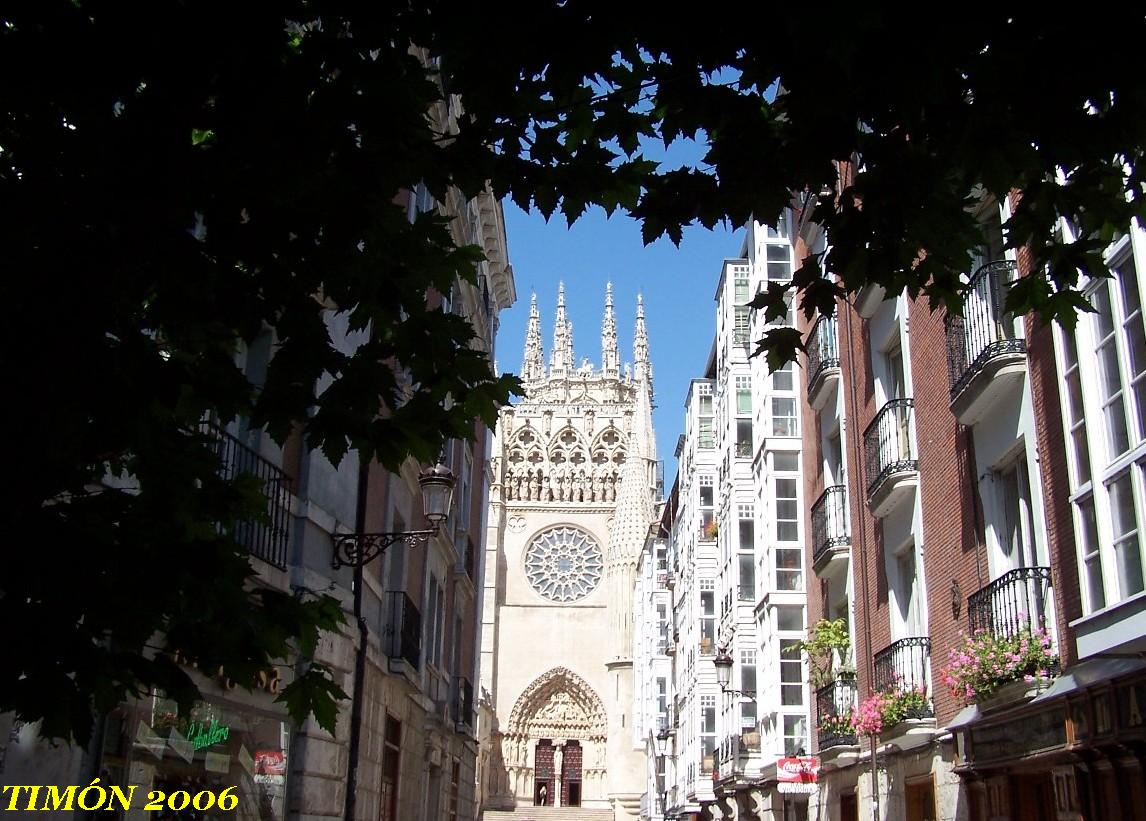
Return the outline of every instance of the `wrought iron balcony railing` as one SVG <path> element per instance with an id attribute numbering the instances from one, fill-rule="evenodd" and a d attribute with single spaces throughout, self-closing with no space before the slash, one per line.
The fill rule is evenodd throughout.
<path id="1" fill-rule="evenodd" d="M 385 650 L 388 656 L 394 659 L 403 659 L 416 670 L 420 669 L 421 659 L 421 645 L 422 629 L 420 612 L 404 591 L 389 591 L 387 595 L 389 619 L 383 635 L 387 638 Z"/>
<path id="2" fill-rule="evenodd" d="M 813 327 L 807 343 L 807 381 L 809 398 L 813 391 L 813 387 L 824 371 L 830 368 L 838 368 L 840 364 L 838 347 L 837 320 L 833 317 L 821 317 Z"/>
<path id="3" fill-rule="evenodd" d="M 818 747 L 822 751 L 838 745 L 853 745 L 857 743 L 857 736 L 850 723 L 856 709 L 857 683 L 855 677 L 839 678 L 816 691 Z"/>
<path id="4" fill-rule="evenodd" d="M 900 471 L 913 471 L 917 469 L 917 459 L 912 439 L 914 400 L 910 398 L 896 398 L 886 403 L 865 431 L 864 435 L 866 474 L 868 478 L 868 495 L 872 496 L 889 476 Z"/>
<path id="5" fill-rule="evenodd" d="M 287 499 L 291 480 L 285 472 L 236 438 L 212 424 L 205 423 L 199 428 L 220 461 L 220 475 L 229 482 L 245 474 L 255 478 L 267 500 L 265 517 L 237 522 L 233 527 L 231 536 L 254 556 L 282 569 L 286 569 L 290 527 L 290 517 Z"/>
<path id="6" fill-rule="evenodd" d="M 930 695 L 929 675 L 930 661 L 930 639 L 926 637 L 910 637 L 896 641 L 874 655 L 874 690 L 879 691 L 917 691 L 922 690 L 925 694 Z M 930 706 L 909 712 L 908 718 L 925 718 L 934 715 Z"/>
<path id="7" fill-rule="evenodd" d="M 1007 572 L 967 598 L 970 631 L 986 630 L 999 637 L 1012 637 L 1025 627 L 1034 629 L 1047 627 L 1047 608 L 1050 601 L 1051 576 L 1049 567 L 1023 567 Z"/>
<path id="8" fill-rule="evenodd" d="M 850 545 L 851 540 L 848 522 L 847 499 L 847 490 L 845 485 L 837 485 L 826 488 L 811 508 L 813 551 L 813 564 L 818 563 L 823 555 L 833 547 Z"/>
<path id="9" fill-rule="evenodd" d="M 948 350 L 950 393 L 952 400 L 961 393 L 990 360 L 1006 354 L 1026 354 L 1025 340 L 1015 337 L 1013 317 L 1004 310 L 1007 291 L 1016 279 L 1017 273 L 1015 261 L 1001 260 L 983 265 L 971 277 L 961 313 L 948 316 L 945 322 Z"/>

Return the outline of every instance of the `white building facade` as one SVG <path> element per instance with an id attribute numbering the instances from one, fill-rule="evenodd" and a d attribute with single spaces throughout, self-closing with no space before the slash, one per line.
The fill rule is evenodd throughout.
<path id="1" fill-rule="evenodd" d="M 715 296 L 717 328 L 704 379 L 693 380 L 687 397 L 685 433 L 678 444 L 678 479 L 670 498 L 674 631 L 677 641 L 671 699 L 677 707 L 665 762 L 668 813 L 685 818 L 793 817 L 806 807 L 806 797 L 779 794 L 775 780 L 778 760 L 807 753 L 809 704 L 805 665 L 797 644 L 805 635 L 804 527 L 800 513 L 803 493 L 799 408 L 792 364 L 771 374 L 762 358 L 750 358 L 753 342 L 767 331 L 762 314 L 747 307 L 753 296 L 772 282 L 791 282 L 792 248 L 786 232 L 751 224 L 741 258 L 723 260 Z M 721 688 L 713 661 L 730 659 L 729 682 Z M 791 313 L 774 325 L 791 324 Z"/>
<path id="2" fill-rule="evenodd" d="M 522 376 L 527 391 L 524 401 L 502 410 L 493 449 L 491 499 L 487 522 L 481 667 L 483 755 L 479 786 L 486 818 L 536 817 L 541 807 L 583 807 L 589 817 L 634 818 L 639 814 L 646 760 L 635 705 L 633 605 L 638 560 L 655 517 L 656 460 L 651 418 L 652 376 L 642 306 L 638 298 L 633 366 L 620 367 L 611 285 L 607 293 L 603 324 L 601 368 L 574 361 L 571 323 L 566 319 L 564 287 L 560 287 L 549 368 L 543 358 L 540 315 L 534 299 L 527 331 Z"/>

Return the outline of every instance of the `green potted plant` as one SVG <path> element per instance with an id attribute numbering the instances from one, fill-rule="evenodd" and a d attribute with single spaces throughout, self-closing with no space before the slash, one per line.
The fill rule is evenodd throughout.
<path id="1" fill-rule="evenodd" d="M 846 620 L 841 618 L 833 620 L 822 619 L 809 631 L 808 638 L 799 642 L 796 646 L 798 650 L 807 654 L 810 670 L 812 684 L 817 689 L 828 685 L 837 678 L 855 678 L 855 666 L 845 662 L 850 645 L 850 639 Z"/>

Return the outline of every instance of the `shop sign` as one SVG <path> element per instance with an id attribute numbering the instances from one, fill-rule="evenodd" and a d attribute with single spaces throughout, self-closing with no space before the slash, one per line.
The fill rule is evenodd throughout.
<path id="1" fill-rule="evenodd" d="M 971 727 L 970 734 L 972 745 L 971 754 L 975 762 L 1009 758 L 1017 758 L 1035 752 L 1066 745 L 1066 714 L 1065 705 L 1054 709 L 1048 710 L 1012 721 L 984 727 Z"/>
<path id="2" fill-rule="evenodd" d="M 217 743 L 228 740 L 230 733 L 230 727 L 221 724 L 213 718 L 209 724 L 193 722 L 188 729 L 187 736 L 196 751 Z"/>
<path id="3" fill-rule="evenodd" d="M 818 757 L 812 756 L 801 756 L 799 757 L 787 757 L 779 759 L 776 764 L 777 772 L 777 781 L 781 784 L 816 784 L 820 762 Z"/>
<path id="4" fill-rule="evenodd" d="M 256 750 L 255 755 L 255 764 L 256 774 L 253 781 L 260 784 L 284 784 L 286 772 L 285 755 L 281 750 Z"/>

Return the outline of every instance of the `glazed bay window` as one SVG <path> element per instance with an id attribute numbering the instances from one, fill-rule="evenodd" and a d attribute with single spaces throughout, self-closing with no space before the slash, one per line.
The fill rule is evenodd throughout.
<path id="1" fill-rule="evenodd" d="M 714 447 L 713 426 L 713 415 L 714 409 L 713 405 L 712 386 L 708 384 L 700 384 L 698 388 L 698 430 L 697 447 L 701 449 L 710 449 Z"/>
<path id="2" fill-rule="evenodd" d="M 738 415 L 747 415 L 752 413 L 751 377 L 746 375 L 737 375 L 735 379 L 736 405 L 736 411 Z"/>
<path id="3" fill-rule="evenodd" d="M 799 540 L 799 531 L 798 526 L 799 512 L 797 492 L 798 479 L 778 477 L 774 480 L 775 496 L 775 506 L 774 511 L 776 527 L 775 540 L 782 542 L 795 542 Z"/>
<path id="4" fill-rule="evenodd" d="M 766 247 L 767 278 L 769 282 L 789 282 L 792 278 L 791 246 L 787 243 L 768 243 Z"/>
<path id="5" fill-rule="evenodd" d="M 779 642 L 779 659 L 781 686 L 781 705 L 786 706 L 800 706 L 804 704 L 804 694 L 802 656 L 799 639 L 793 638 L 781 638 Z"/>
<path id="6" fill-rule="evenodd" d="M 715 651 L 715 631 L 716 623 L 715 600 L 715 584 L 713 579 L 700 580 L 701 618 L 701 625 L 700 651 L 702 655 L 713 655 Z"/>
<path id="7" fill-rule="evenodd" d="M 738 526 L 738 553 L 737 557 L 739 566 L 738 597 L 739 601 L 753 601 L 755 597 L 755 556 L 754 551 L 755 537 L 754 506 L 750 504 L 737 504 Z"/>
<path id="8" fill-rule="evenodd" d="M 783 715 L 784 751 L 785 756 L 793 756 L 805 753 L 808 747 L 807 736 L 807 716 L 801 715 Z"/>
<path id="9" fill-rule="evenodd" d="M 1111 277 L 1091 280 L 1087 295 L 1095 312 L 1081 316 L 1073 333 L 1058 331 L 1058 345 L 1064 432 L 1068 450 L 1076 542 L 1084 599 L 1084 612 L 1088 614 L 1114 606 L 1146 590 L 1142 529 L 1146 510 L 1146 330 L 1143 320 L 1140 265 L 1146 241 L 1138 226 L 1109 246 L 1105 255 Z M 1084 644 L 1096 651 L 1104 649 L 1096 634 L 1093 645 L 1080 633 L 1080 653 Z"/>
<path id="10" fill-rule="evenodd" d="M 780 397 L 773 397 L 771 401 L 772 435 L 777 436 L 792 437 L 798 435 L 796 420 L 796 398 Z"/>
<path id="11" fill-rule="evenodd" d="M 748 345 L 750 337 L 750 308 L 746 306 L 736 306 L 734 309 L 734 324 L 733 343 L 737 345 Z"/>
<path id="12" fill-rule="evenodd" d="M 754 695 L 757 691 L 757 655 L 755 649 L 741 649 L 740 654 L 740 691 Z M 740 708 L 742 732 L 749 732 L 755 730 L 757 721 L 757 704 L 754 700 L 746 699 L 741 702 Z"/>
<path id="13" fill-rule="evenodd" d="M 712 771 L 712 761 L 711 757 L 716 747 L 716 695 L 701 695 L 700 699 L 701 709 L 701 728 L 700 737 L 703 756 L 705 760 L 704 771 Z"/>
<path id="14" fill-rule="evenodd" d="M 734 265 L 732 267 L 734 290 L 734 302 L 738 305 L 742 305 L 750 300 L 750 269 L 748 265 Z"/>
<path id="15" fill-rule="evenodd" d="M 735 453 L 737 458 L 751 458 L 752 454 L 752 423 L 751 419 L 738 418 L 736 421 L 736 434 Z"/>

